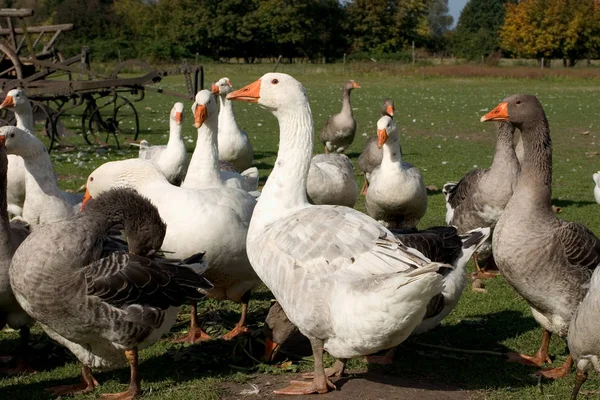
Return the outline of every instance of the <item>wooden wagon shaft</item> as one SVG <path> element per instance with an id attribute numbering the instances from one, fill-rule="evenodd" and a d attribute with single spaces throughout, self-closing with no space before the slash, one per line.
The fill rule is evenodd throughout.
<path id="1" fill-rule="evenodd" d="M 60 31 L 68 31 L 73 29 L 73 24 L 61 24 L 57 25 L 36 26 L 27 28 L 27 32 L 32 33 L 48 33 Z M 0 28 L 0 36 L 5 36 L 10 34 L 10 30 L 5 28 Z M 14 28 L 14 32 L 17 34 L 22 34 L 24 33 L 22 28 Z"/>
<path id="2" fill-rule="evenodd" d="M 23 64 L 30 63 L 41 67 L 45 67 L 45 69 L 22 80 L 22 82 L 25 83 L 37 80 L 45 77 L 57 71 L 64 71 L 87 75 L 91 77 L 104 79 L 111 78 L 107 75 L 97 73 L 90 70 L 84 70 L 79 67 L 72 67 L 71 64 L 81 61 L 81 56 L 77 55 L 66 60 L 61 63 L 57 63 L 41 60 L 31 60 L 22 58 L 20 59 Z"/>
<path id="3" fill-rule="evenodd" d="M 18 17 L 20 18 L 33 16 L 34 12 L 32 9 L 8 9 L 2 8 L 4 9 L 0 9 L 0 17 Z"/>

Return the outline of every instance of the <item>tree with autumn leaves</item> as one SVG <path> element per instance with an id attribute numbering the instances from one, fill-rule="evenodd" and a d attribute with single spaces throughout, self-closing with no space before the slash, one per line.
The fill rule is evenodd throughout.
<path id="1" fill-rule="evenodd" d="M 521 0 L 518 4 L 507 3 L 504 23 L 499 33 L 501 48 L 518 57 L 529 58 L 556 58 L 563 59 L 566 65 L 573 66 L 578 59 L 598 57 L 600 49 L 600 1 L 596 0 Z"/>

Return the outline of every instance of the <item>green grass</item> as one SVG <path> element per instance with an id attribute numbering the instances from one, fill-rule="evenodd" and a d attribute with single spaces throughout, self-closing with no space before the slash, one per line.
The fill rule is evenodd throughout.
<path id="1" fill-rule="evenodd" d="M 386 97 L 394 98 L 405 159 L 420 168 L 427 184 L 441 188 L 445 182 L 458 179 L 475 166 L 490 166 L 494 145 L 494 125 L 480 123 L 479 118 L 507 95 L 519 92 L 534 93 L 541 99 L 549 118 L 554 146 L 553 204 L 563 207 L 562 218 L 583 223 L 600 235 L 600 219 L 596 218 L 598 205 L 594 202 L 592 174 L 599 169 L 596 157 L 586 157 L 586 152 L 600 151 L 600 130 L 597 125 L 597 103 L 600 87 L 592 80 L 568 78 L 518 79 L 421 76 L 417 73 L 399 75 L 379 70 L 347 73 L 339 66 L 284 66 L 278 70 L 294 75 L 308 90 L 317 133 L 329 114 L 340 110 L 340 86 L 346 78 L 354 78 L 363 88 L 352 93 L 352 102 L 358 125 L 357 138 L 346 154 L 355 162 L 368 135 L 374 135 L 381 100 Z M 506 364 L 498 357 L 441 351 L 421 346 L 413 341 L 466 349 L 534 353 L 540 344 L 541 332 L 526 304 L 502 279 L 487 281 L 488 294 L 465 292 L 457 308 L 438 329 L 403 343 L 392 367 L 374 367 L 388 374 L 415 376 L 415 380 L 438 381 L 476 392 L 474 396 L 489 399 L 530 399 L 566 398 L 572 389 L 573 377 L 556 382 L 541 381 L 541 385 L 531 376 L 532 368 Z M 244 382 L 255 374 L 280 373 L 279 369 L 256 363 L 250 356 L 257 357 L 262 351 L 258 332 L 268 309 L 270 296 L 265 288 L 254 294 L 249 321 L 258 334 L 235 343 L 217 341 L 191 346 L 170 344 L 170 339 L 186 327 L 187 315 L 183 314 L 172 335 L 142 352 L 141 368 L 145 399 L 218 399 L 223 393 L 220 385 L 224 382 Z M 45 387 L 78 381 L 79 366 L 67 351 L 51 343 L 37 327 L 33 336 L 33 363 L 41 371 L 35 375 L 0 378 L 0 399 L 46 399 Z M 51 156 L 64 188 L 77 189 L 92 170 L 107 161 L 137 156 L 134 149 L 99 151 L 84 145 L 79 135 L 66 139 L 79 147 L 72 153 L 53 152 Z M 267 112 L 254 105 L 235 103 L 238 122 L 248 133 L 254 146 L 255 159 L 263 184 L 275 160 L 278 140 L 277 121 Z M 168 113 L 175 99 L 149 92 L 144 102 L 136 104 L 141 120 L 141 137 L 155 144 L 166 143 L 168 128 Z M 208 300 L 202 305 L 206 326 L 214 336 L 232 328 L 238 316 L 239 305 Z M 269 65 L 209 65 L 206 72 L 208 82 L 227 75 L 236 87 L 248 84 L 269 70 Z M 128 370 L 97 374 L 102 386 L 95 394 L 75 398 L 96 398 L 98 392 L 107 393 L 123 390 L 128 379 Z M 429 209 L 420 227 L 444 224 L 445 206 L 442 194 L 438 192 L 429 196 Z M 6 331 L 0 334 L 0 353 L 13 352 L 18 334 Z M 551 353 L 557 364 L 567 357 L 564 340 L 552 338 Z M 165 88 L 184 92 L 183 79 L 172 76 L 162 82 Z M 189 138 L 188 149 L 193 150 L 195 134 L 189 111 L 183 133 Z M 62 118 L 66 125 L 79 132 L 79 115 L 73 114 Z M 600 389 L 600 381 L 594 375 L 583 389 Z M 361 361 L 354 360 L 351 366 L 365 368 Z M 310 369 L 310 362 L 302 362 L 299 369 Z M 362 197 L 356 207 L 364 211 Z M 317 140 L 315 151 L 323 151 Z M 357 174 L 357 180 L 362 186 L 362 177 Z M 191 104 L 186 101 L 186 112 Z"/>

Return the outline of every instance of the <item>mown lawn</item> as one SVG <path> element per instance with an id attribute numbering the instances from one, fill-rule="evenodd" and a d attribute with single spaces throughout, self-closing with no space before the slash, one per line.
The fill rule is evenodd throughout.
<path id="1" fill-rule="evenodd" d="M 596 80 L 558 77 L 537 79 L 521 78 L 450 77 L 391 70 L 345 72 L 341 66 L 283 66 L 278 71 L 293 74 L 308 90 L 317 133 L 329 114 L 340 110 L 340 89 L 344 79 L 353 78 L 362 86 L 351 95 L 358 126 L 357 138 L 347 153 L 353 161 L 357 159 L 367 135 L 374 135 L 381 100 L 390 96 L 396 103 L 396 121 L 400 129 L 405 159 L 420 168 L 427 184 L 441 188 L 445 182 L 460 179 L 470 168 L 490 166 L 494 145 L 494 125 L 480 123 L 479 118 L 509 94 L 524 92 L 536 94 L 543 103 L 551 125 L 554 148 L 553 204 L 562 207 L 561 218 L 584 223 L 600 235 L 599 206 L 594 202 L 592 174 L 599 169 L 596 153 L 600 151 L 600 133 L 597 110 L 600 88 Z M 499 277 L 487 283 L 488 294 L 465 292 L 456 310 L 434 331 L 407 341 L 396 355 L 396 363 L 387 367 L 370 367 L 387 374 L 449 384 L 457 388 L 474 391 L 473 397 L 490 399 L 563 399 L 570 394 L 573 377 L 556 382 L 541 381 L 530 376 L 532 368 L 504 363 L 502 357 L 446 351 L 425 347 L 421 343 L 473 350 L 536 352 L 541 338 L 541 330 L 531 316 L 528 305 Z M 255 293 L 250 309 L 250 323 L 256 334 L 231 344 L 218 340 L 191 346 L 171 344 L 171 338 L 186 329 L 187 315 L 182 312 L 180 322 L 169 337 L 142 352 L 141 369 L 145 399 L 217 399 L 224 395 L 223 382 L 244 383 L 257 374 L 279 373 L 312 368 L 308 361 L 282 369 L 257 363 L 261 348 L 260 330 L 270 302 L 271 295 L 263 288 Z M 44 387 L 75 382 L 79 379 L 79 366 L 69 352 L 51 343 L 37 327 L 33 336 L 32 363 L 40 372 L 30 376 L 0 378 L 0 399 L 48 399 Z M 92 170 L 108 160 L 136 157 L 135 149 L 99 150 L 84 146 L 80 136 L 76 135 L 66 140 L 79 146 L 77 151 L 68 153 L 52 152 L 53 163 L 65 189 L 78 189 Z M 238 124 L 250 134 L 255 153 L 255 164 L 260 170 L 263 184 L 274 163 L 278 140 L 276 120 L 267 112 L 254 105 L 236 103 Z M 153 144 L 166 142 L 169 111 L 175 99 L 149 92 L 144 101 L 136 104 L 141 120 L 141 136 Z M 215 337 L 233 327 L 238 317 L 239 305 L 208 300 L 203 305 L 205 326 Z M 207 82 L 227 75 L 236 88 L 252 82 L 270 69 L 270 65 L 236 66 L 211 65 L 206 68 Z M 128 369 L 95 375 L 103 385 L 92 395 L 74 397 L 78 399 L 96 398 L 99 394 L 123 390 L 128 380 Z M 445 207 L 442 192 L 434 191 L 429 197 L 429 209 L 420 227 L 444 224 Z M 12 352 L 19 335 L 5 331 L 0 334 L 0 353 Z M 564 340 L 552 338 L 551 352 L 556 365 L 567 357 Z M 184 128 L 190 154 L 196 140 L 189 112 Z M 163 81 L 163 87 L 184 92 L 183 79 L 171 77 Z M 63 122 L 79 134 L 79 115 L 65 115 Z M 594 375 L 583 389 L 600 389 L 600 381 Z M 353 360 L 351 368 L 366 369 L 361 360 Z M 322 152 L 322 146 L 316 140 L 314 152 Z M 356 208 L 365 210 L 361 198 Z M 357 172 L 357 182 L 362 186 L 362 178 Z M 185 102 L 187 112 L 192 102 Z"/>

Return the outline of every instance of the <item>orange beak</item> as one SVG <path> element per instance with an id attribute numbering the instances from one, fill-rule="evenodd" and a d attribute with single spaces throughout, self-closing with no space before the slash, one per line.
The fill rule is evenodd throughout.
<path id="1" fill-rule="evenodd" d="M 386 112 L 389 116 L 393 117 L 394 115 L 394 106 L 390 105 L 389 104 L 386 108 Z"/>
<path id="2" fill-rule="evenodd" d="M 267 338 L 265 340 L 265 347 L 264 360 L 269 361 L 267 362 L 272 361 L 273 358 L 280 346 L 279 344 L 274 342 L 271 339 Z"/>
<path id="3" fill-rule="evenodd" d="M 194 127 L 198 129 L 202 126 L 204 122 L 207 118 L 207 110 L 206 105 L 196 105 L 196 107 L 194 111 Z"/>
<path id="4" fill-rule="evenodd" d="M 211 91 L 214 95 L 218 95 L 220 92 L 219 88 L 214 82 L 211 86 Z"/>
<path id="5" fill-rule="evenodd" d="M 176 122 L 179 126 L 181 124 L 182 116 L 182 112 L 177 112 L 176 111 L 175 116 L 174 118 Z"/>
<path id="6" fill-rule="evenodd" d="M 358 83 L 354 82 L 353 83 L 353 87 L 354 89 L 361 88 L 361 87 Z"/>
<path id="7" fill-rule="evenodd" d="M 0 105 L 0 109 L 3 108 L 10 107 L 14 107 L 15 105 L 14 100 L 12 96 L 6 96 L 4 100 Z"/>
<path id="8" fill-rule="evenodd" d="M 388 138 L 387 131 L 384 129 L 379 129 L 381 130 L 377 130 L 378 138 L 377 144 L 378 148 L 382 148 L 382 147 L 387 140 Z"/>
<path id="9" fill-rule="evenodd" d="M 0 142 L 1 148 L 5 149 L 6 147 L 5 143 L 6 137 L 5 135 L 1 135 L 0 138 Z"/>
<path id="10" fill-rule="evenodd" d="M 485 115 L 481 117 L 480 122 L 494 121 L 509 121 L 508 106 L 508 102 L 502 102 L 496 107 Z"/>
<path id="11" fill-rule="evenodd" d="M 227 95 L 227 99 L 232 100 L 236 100 L 254 103 L 257 103 L 260 97 L 261 80 L 258 80 L 242 88 L 232 92 Z"/>
<path id="12" fill-rule="evenodd" d="M 80 209 L 80 212 L 83 211 L 85 205 L 92 197 L 89 193 L 88 189 L 86 186 L 86 191 L 83 198 Z"/>

